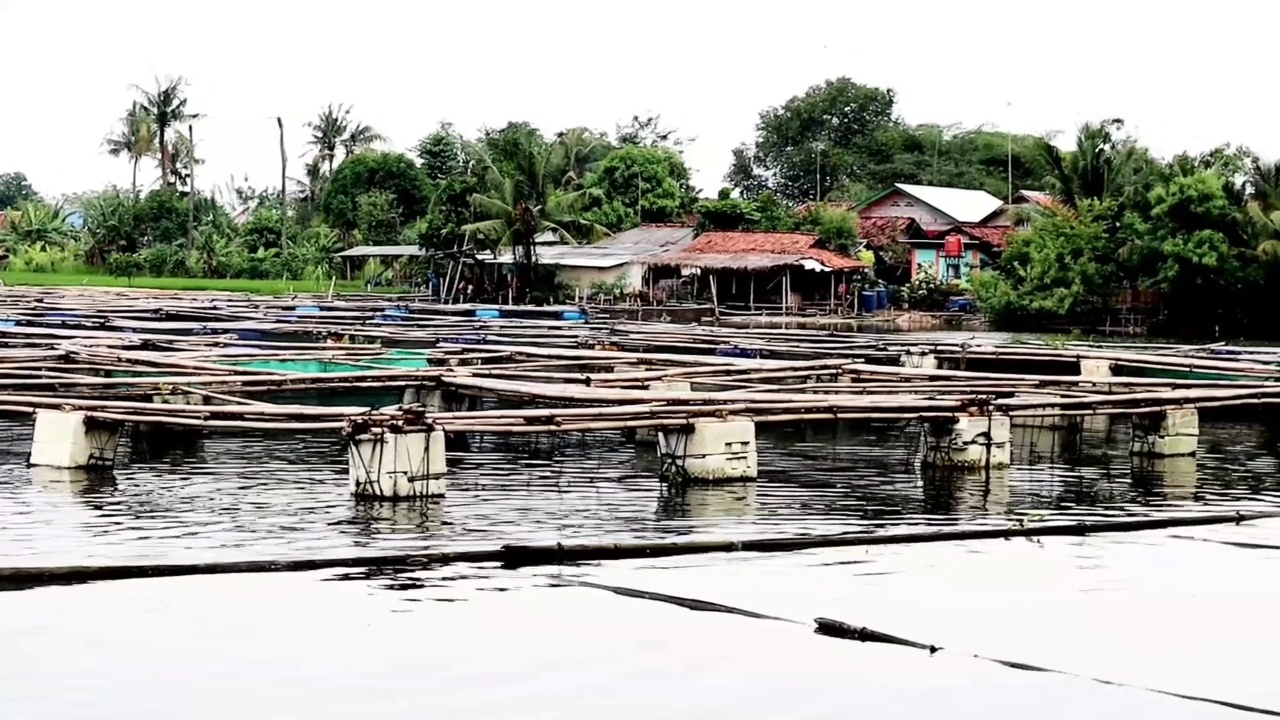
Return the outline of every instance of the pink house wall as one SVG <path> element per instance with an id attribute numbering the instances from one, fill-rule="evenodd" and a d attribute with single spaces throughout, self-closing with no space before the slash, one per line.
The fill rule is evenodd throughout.
<path id="1" fill-rule="evenodd" d="M 922 225 L 927 226 L 947 225 L 954 224 L 955 220 L 929 206 L 914 199 L 898 190 L 892 192 L 858 211 L 859 217 L 909 217 L 914 219 Z"/>

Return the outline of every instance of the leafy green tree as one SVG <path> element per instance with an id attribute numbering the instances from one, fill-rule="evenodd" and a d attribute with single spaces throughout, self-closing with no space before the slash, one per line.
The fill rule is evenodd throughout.
<path id="1" fill-rule="evenodd" d="M 134 254 L 138 249 L 138 240 L 142 233 L 137 214 L 139 202 L 131 190 L 128 194 L 113 188 L 80 199 L 80 205 L 85 218 L 85 255 L 87 263 L 100 267 L 116 254 Z"/>
<path id="2" fill-rule="evenodd" d="M 596 202 L 589 215 L 596 224 L 618 231 L 646 223 L 671 223 L 684 221 L 696 202 L 696 194 L 690 183 L 690 173 L 681 156 L 666 147 L 626 146 L 609 154 L 599 166 L 599 170 L 588 177 L 586 184 Z"/>
<path id="3" fill-rule="evenodd" d="M 361 195 L 357 199 L 357 211 L 356 216 L 357 228 L 362 244 L 371 245 L 390 245 L 399 243 L 402 229 L 400 210 L 395 197 L 385 190 L 375 190 Z"/>
<path id="4" fill-rule="evenodd" d="M 410 158 L 396 152 L 367 151 L 347 157 L 335 171 L 320 200 L 320 210 L 330 226 L 344 233 L 353 233 L 359 229 L 360 196 L 379 191 L 388 194 L 394 201 L 393 206 L 401 223 L 411 223 L 426 215 L 430 211 L 431 194 L 428 180 Z"/>
<path id="5" fill-rule="evenodd" d="M 1014 235 L 994 272 L 982 272 L 972 279 L 973 291 L 984 313 L 998 322 L 1010 326 L 1024 326 L 1082 317 L 1106 309 L 1119 286 L 1114 243 L 1107 233 L 1104 218 L 1112 211 L 1096 201 L 1084 199 L 1077 214 L 1058 209 L 1048 212 L 1028 229 Z"/>
<path id="6" fill-rule="evenodd" d="M 143 268 L 143 264 L 138 254 L 126 253 L 112 255 L 106 265 L 106 271 L 114 277 L 122 277 L 127 279 L 130 286 L 132 285 L 132 280 Z"/>
<path id="7" fill-rule="evenodd" d="M 482 182 L 489 182 L 491 169 L 495 168 L 505 176 L 523 174 L 530 152 L 546 158 L 547 172 L 558 176 L 558 169 L 549 143 L 539 130 L 527 122 L 513 121 L 499 128 L 483 128 L 476 142 L 472 144 L 471 152 L 477 157 L 472 165 L 473 171 Z M 560 178 L 556 177 L 558 187 Z"/>
<path id="8" fill-rule="evenodd" d="M 858 219 L 856 214 L 843 209 L 822 205 L 812 209 L 799 219 L 800 230 L 816 233 L 824 246 L 830 249 L 852 255 L 859 249 L 858 232 Z"/>
<path id="9" fill-rule="evenodd" d="M 750 151 L 742 149 L 725 181 L 742 189 L 765 183 L 773 192 L 789 202 L 796 203 L 823 197 L 831 190 L 853 180 L 861 179 L 868 166 L 886 161 L 893 151 L 883 140 L 898 127 L 894 114 L 894 91 L 857 84 L 845 76 L 811 87 L 802 95 L 796 96 L 779 106 L 762 110 L 756 128 L 756 139 Z M 749 170 L 750 175 L 738 175 Z"/>
<path id="10" fill-rule="evenodd" d="M 413 149 L 418 160 L 424 177 L 430 182 L 439 183 L 464 175 L 468 172 L 469 160 L 466 140 L 448 123 L 441 123 L 436 130 L 421 139 Z"/>
<path id="11" fill-rule="evenodd" d="M 11 209 L 23 203 L 35 200 L 39 197 L 23 172 L 8 172 L 0 174 L 0 211 Z"/>
<path id="12" fill-rule="evenodd" d="M 695 139 L 681 136 L 678 129 L 662 126 L 660 115 L 645 116 L 633 115 L 630 121 L 616 126 L 614 143 L 619 146 L 660 147 L 678 149 Z"/>
<path id="13" fill-rule="evenodd" d="M 543 232 L 552 232 L 569 241 L 590 241 L 607 234 L 607 230 L 587 219 L 583 213 L 584 191 L 559 191 L 559 178 L 553 170 L 552 149 L 535 134 L 517 132 L 503 139 L 501 155 L 498 159 L 483 150 L 478 158 L 486 171 L 486 191 L 473 196 L 473 202 L 478 216 L 485 219 L 466 225 L 463 230 L 486 239 L 494 247 L 512 247 L 517 280 L 516 295 L 522 301 L 541 289 L 535 282 L 536 252 L 535 237 Z"/>
<path id="14" fill-rule="evenodd" d="M 134 215 L 138 246 L 142 248 L 155 245 L 177 247 L 182 245 L 187 234 L 189 206 L 185 198 L 172 188 L 160 188 L 149 193 L 135 208 Z"/>

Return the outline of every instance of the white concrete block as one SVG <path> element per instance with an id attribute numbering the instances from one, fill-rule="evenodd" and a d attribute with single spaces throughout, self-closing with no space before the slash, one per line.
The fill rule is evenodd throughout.
<path id="1" fill-rule="evenodd" d="M 692 388 L 691 383 L 686 381 L 668 381 L 664 382 L 652 382 L 647 384 L 647 389 L 654 391 L 683 392 L 690 392 Z M 634 434 L 633 442 L 638 445 L 655 445 L 658 441 L 658 432 L 656 428 L 637 428 Z"/>
<path id="2" fill-rule="evenodd" d="M 1061 415 L 1038 415 L 1034 416 L 1016 416 L 1010 418 L 1011 427 L 1036 428 L 1056 430 L 1066 429 L 1070 424 L 1071 416 Z M 1060 411 L 1060 408 L 1046 408 L 1045 411 Z"/>
<path id="3" fill-rule="evenodd" d="M 446 491 L 446 476 L 445 434 L 441 429 L 430 432 L 404 433 L 387 433 L 359 436 L 348 442 L 349 483 L 352 494 L 357 497 L 392 499 L 427 497 L 444 495 Z"/>
<path id="4" fill-rule="evenodd" d="M 1166 410 L 1160 428 L 1160 434 L 1168 436 L 1199 436 L 1198 410 L 1192 408 Z"/>
<path id="5" fill-rule="evenodd" d="M 757 454 L 754 423 L 750 420 L 728 419 L 728 420 L 700 422 L 694 425 L 661 430 L 658 435 L 658 450 L 662 465 L 662 476 L 674 479 L 709 480 L 752 479 L 757 477 Z"/>
<path id="6" fill-rule="evenodd" d="M 153 403 L 160 404 L 193 405 L 201 405 L 205 404 L 205 398 L 199 394 L 178 392 L 176 393 L 165 393 L 153 395 L 152 399 Z"/>
<path id="7" fill-rule="evenodd" d="M 1080 359 L 1080 374 L 1085 377 L 1112 377 L 1113 373 L 1113 362 L 1108 360 L 1092 359 Z"/>
<path id="8" fill-rule="evenodd" d="M 960 416 L 950 423 L 927 423 L 924 428 L 926 449 L 923 461 L 924 465 L 979 468 L 991 467 L 998 468 L 1009 467 L 1012 459 L 1012 438 L 1010 418 L 1006 415 L 986 416 Z"/>
<path id="9" fill-rule="evenodd" d="M 66 412 L 55 410 L 40 410 L 36 412 L 33 438 L 29 459 L 30 465 L 60 468 L 109 468 L 114 465 L 120 434 L 120 424 L 91 418 L 83 412 Z"/>
<path id="10" fill-rule="evenodd" d="M 1168 457 L 1192 455 L 1197 452 L 1199 431 L 1198 412 L 1193 407 L 1157 413 L 1138 414 L 1133 417 L 1130 453 L 1136 455 L 1159 457 Z"/>

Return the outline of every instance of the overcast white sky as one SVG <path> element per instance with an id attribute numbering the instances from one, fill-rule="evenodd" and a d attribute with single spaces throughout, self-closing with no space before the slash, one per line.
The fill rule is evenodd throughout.
<path id="1" fill-rule="evenodd" d="M 662 0 L 622 3 L 584 0 L 388 1 L 223 0 L 199 4 L 144 0 L 0 0 L 0 25 L 8 71 L 0 123 L 0 171 L 22 170 L 46 196 L 129 182 L 129 167 L 102 152 L 101 141 L 133 97 L 131 84 L 151 84 L 156 75 L 183 75 L 190 80 L 191 107 L 208 116 L 196 125 L 198 152 L 207 160 L 196 181 L 203 186 L 246 175 L 258 186 L 279 183 L 275 115 L 283 116 L 292 157 L 305 152 L 304 123 L 329 102 L 346 102 L 403 150 L 446 118 L 465 130 L 524 119 L 549 132 L 577 124 L 608 129 L 633 114 L 657 113 L 697 141 L 685 151 L 697 185 L 708 193 L 719 187 L 732 147 L 751 137 L 757 112 L 838 74 L 898 91 L 900 113 L 907 121 L 999 125 L 1021 132 L 1070 131 L 1081 121 L 1119 115 L 1159 154 L 1204 149 L 1226 141 L 1246 144 L 1268 157 L 1280 156 L 1280 136 L 1266 83 L 1273 52 L 1260 37 L 1280 19 L 1280 5 L 1256 0 L 1169 3 L 1081 0 L 1067 5 L 988 0 L 918 0 L 912 3 L 828 2 L 732 3 Z"/>

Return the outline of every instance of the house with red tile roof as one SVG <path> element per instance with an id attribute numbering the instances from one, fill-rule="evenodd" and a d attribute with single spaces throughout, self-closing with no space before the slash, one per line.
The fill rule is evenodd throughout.
<path id="1" fill-rule="evenodd" d="M 719 306 L 741 305 L 753 310 L 759 306 L 780 305 L 786 312 L 806 303 L 818 302 L 831 306 L 842 304 L 843 298 L 840 288 L 845 287 L 853 275 L 863 275 L 869 268 L 868 263 L 845 254 L 821 247 L 818 234 L 802 232 L 736 231 L 713 231 L 702 233 L 689 246 L 647 259 L 652 272 L 665 272 L 667 282 L 674 278 L 691 282 L 695 296 L 698 284 L 712 291 Z"/>

